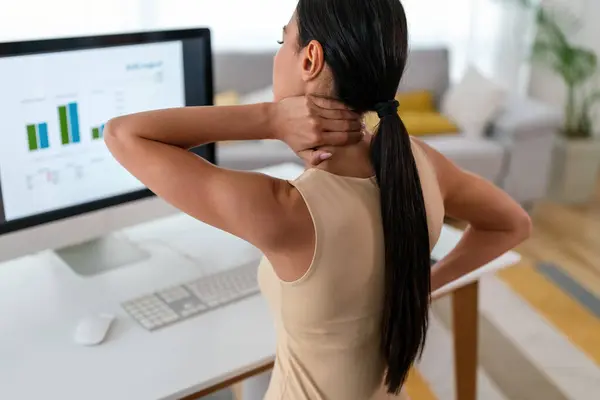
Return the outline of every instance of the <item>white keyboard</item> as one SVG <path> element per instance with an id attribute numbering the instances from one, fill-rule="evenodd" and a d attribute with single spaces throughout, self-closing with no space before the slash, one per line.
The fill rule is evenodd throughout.
<path id="1" fill-rule="evenodd" d="M 150 331 L 156 330 L 199 314 L 238 300 L 257 294 L 259 291 L 257 279 L 257 262 L 252 262 L 213 275 L 209 275 L 177 286 L 169 287 L 154 293 L 127 301 L 121 305 L 141 326 Z"/>

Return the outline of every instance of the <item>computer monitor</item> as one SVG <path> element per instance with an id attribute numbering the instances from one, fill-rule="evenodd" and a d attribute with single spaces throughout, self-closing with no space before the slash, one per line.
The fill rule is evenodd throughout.
<path id="1" fill-rule="evenodd" d="M 0 261 L 47 249 L 58 249 L 57 253 L 80 273 L 89 274 L 114 267 L 143 256 L 141 251 L 109 234 L 119 229 L 176 212 L 177 211 L 155 196 L 114 160 L 103 142 L 103 130 L 105 122 L 116 116 L 155 109 L 186 106 L 211 105 L 213 101 L 211 45 L 209 29 L 189 29 L 172 31 L 151 32 L 6 43 L 0 43 Z M 211 144 L 191 150 L 197 154 L 215 163 L 215 146 Z"/>

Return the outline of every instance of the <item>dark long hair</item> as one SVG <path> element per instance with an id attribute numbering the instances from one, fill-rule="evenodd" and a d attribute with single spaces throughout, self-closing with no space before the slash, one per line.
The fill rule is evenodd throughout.
<path id="1" fill-rule="evenodd" d="M 389 393 L 398 393 L 402 386 L 413 363 L 422 352 L 427 331 L 430 296 L 430 245 L 424 200 L 417 168 L 411 149 L 411 144 L 406 128 L 396 112 L 381 118 L 371 145 L 371 158 L 380 190 L 382 219 L 385 238 L 385 288 L 381 335 L 381 350 L 387 365 L 385 383 Z M 405 67 L 408 51 L 407 20 L 400 0 L 299 0 L 296 12 L 299 31 L 299 45 L 302 49 L 312 40 L 318 41 L 323 48 L 325 61 L 333 74 L 335 95 L 343 102 L 359 112 L 374 111 L 378 104 L 393 100 Z"/>

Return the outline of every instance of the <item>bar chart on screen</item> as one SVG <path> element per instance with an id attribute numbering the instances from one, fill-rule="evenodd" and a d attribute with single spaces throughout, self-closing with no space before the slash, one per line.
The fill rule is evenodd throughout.
<path id="1" fill-rule="evenodd" d="M 103 137 L 105 123 L 112 118 L 126 114 L 127 112 L 124 105 L 122 90 L 113 88 L 105 88 L 103 89 L 96 89 L 92 91 L 89 97 L 89 103 L 85 109 L 90 128 L 88 129 L 87 134 L 93 142 L 100 141 Z"/>
<path id="2" fill-rule="evenodd" d="M 22 119 L 23 120 L 20 137 L 23 148 L 30 152 L 34 152 L 47 151 L 50 146 L 50 129 L 49 122 L 54 120 L 49 109 L 47 109 L 47 101 L 46 97 L 40 96 L 21 100 Z"/>
<path id="3" fill-rule="evenodd" d="M 97 125 L 81 119 L 81 109 L 80 102 L 76 100 L 65 102 L 61 95 L 53 102 L 46 99 L 28 100 L 23 101 L 24 115 L 23 120 L 32 122 L 25 122 L 24 133 L 25 144 L 28 150 L 32 152 L 50 148 L 51 143 L 55 146 L 70 146 L 83 143 L 102 143 L 105 123 L 122 109 L 118 99 L 112 99 L 113 105 L 106 101 L 107 96 L 91 95 L 86 103 L 89 110 L 85 113 L 88 120 L 98 121 Z M 88 134 L 89 140 L 83 137 Z"/>
<path id="4" fill-rule="evenodd" d="M 22 121 L 21 146 L 12 154 L 14 170 L 4 170 L 6 182 L 19 191 L 20 202 L 19 206 L 10 204 L 12 199 L 7 195 L 5 201 L 14 211 L 8 215 L 12 218 L 22 217 L 36 207 L 35 199 L 43 198 L 47 199 L 44 203 L 59 208 L 78 198 L 84 193 L 92 200 L 96 198 L 109 187 L 117 194 L 134 188 L 142 189 L 143 185 L 120 166 L 108 152 L 103 140 L 105 123 L 117 113 L 123 112 L 122 90 L 105 89 L 77 92 L 67 92 L 50 95 L 41 95 L 21 100 L 19 108 L 20 112 L 11 117 L 16 121 Z M 27 202 L 31 203 L 24 207 Z"/>
<path id="5" fill-rule="evenodd" d="M 96 127 L 92 127 L 91 131 L 92 135 L 92 139 L 95 140 L 102 139 L 104 134 L 104 124 L 100 124 L 102 125 Z"/>
<path id="6" fill-rule="evenodd" d="M 61 141 L 62 145 L 72 144 L 81 142 L 79 118 L 78 106 L 78 102 L 70 102 L 70 103 L 58 106 L 58 113 L 59 117 Z"/>
<path id="7" fill-rule="evenodd" d="M 33 124 L 26 125 L 27 139 L 28 143 L 29 151 L 34 151 L 42 149 L 45 149 L 49 147 L 48 129 L 48 125 L 45 121 L 41 123 Z"/>
<path id="8" fill-rule="evenodd" d="M 111 119 L 122 115 L 164 108 L 185 106 L 185 95 L 183 87 L 183 62 L 181 42 L 170 42 L 143 46 L 86 50 L 22 57 L 18 59 L 0 59 L 0 108 L 2 115 L 0 122 L 0 176 L 5 216 L 9 219 L 16 219 L 69 206 L 81 201 L 91 201 L 137 190 L 145 187 L 114 159 L 104 143 L 105 126 Z M 21 79 L 22 75 L 35 77 L 31 79 Z M 42 197 L 49 200 L 42 202 L 36 201 Z"/>

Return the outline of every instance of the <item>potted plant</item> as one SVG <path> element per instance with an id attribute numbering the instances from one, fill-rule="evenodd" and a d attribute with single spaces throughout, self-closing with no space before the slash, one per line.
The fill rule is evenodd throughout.
<path id="1" fill-rule="evenodd" d="M 550 196 L 555 200 L 571 203 L 587 202 L 593 194 L 598 180 L 600 168 L 600 140 L 595 137 L 594 112 L 600 101 L 600 92 L 592 82 L 598 71 L 597 55 L 591 50 L 574 44 L 565 34 L 565 19 L 569 18 L 571 26 L 578 26 L 578 21 L 569 14 L 568 10 L 560 10 L 555 7 L 551 8 L 535 0 L 503 0 L 517 3 L 533 12 L 537 29 L 537 34 L 532 47 L 532 60 L 547 67 L 563 80 L 567 92 L 565 104 L 564 123 L 555 147 L 550 183 Z"/>

